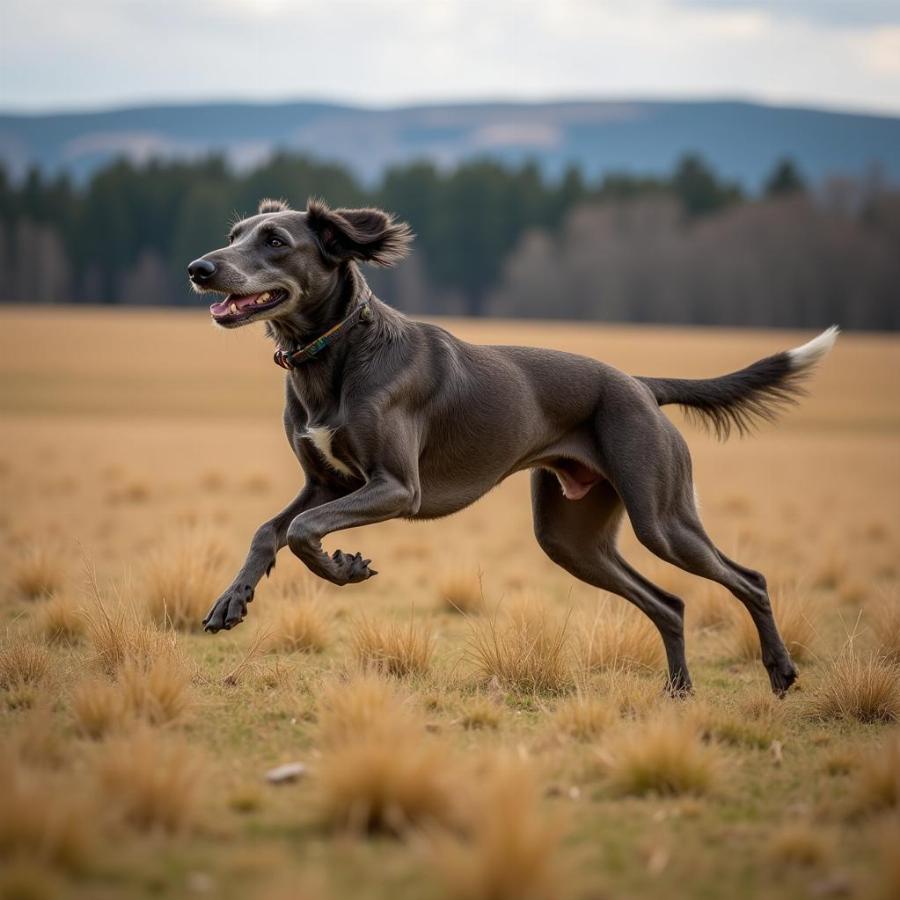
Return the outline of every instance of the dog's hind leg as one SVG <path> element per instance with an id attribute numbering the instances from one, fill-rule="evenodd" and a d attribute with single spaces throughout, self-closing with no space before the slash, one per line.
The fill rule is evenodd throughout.
<path id="1" fill-rule="evenodd" d="M 666 419 L 662 427 L 642 432 L 640 442 L 618 446 L 608 461 L 611 481 L 618 486 L 637 537 L 645 546 L 662 559 L 686 571 L 717 582 L 729 589 L 745 606 L 753 619 L 759 634 L 763 664 L 767 670 L 773 691 L 782 696 L 796 679 L 797 671 L 777 629 L 763 575 L 734 563 L 718 550 L 705 532 L 696 509 L 689 452 L 683 438 Z"/>
<path id="2" fill-rule="evenodd" d="M 622 501 L 609 482 L 603 481 L 595 485 L 583 498 L 574 501 L 564 498 L 555 475 L 545 470 L 534 470 L 532 474 L 532 498 L 535 534 L 541 547 L 553 561 L 584 582 L 624 597 L 644 612 L 659 629 L 666 651 L 668 664 L 668 688 L 675 694 L 690 692 L 691 682 L 685 657 L 683 619 L 684 605 L 680 599 L 656 586 L 629 566 L 616 551 L 615 543 L 623 511 Z"/>

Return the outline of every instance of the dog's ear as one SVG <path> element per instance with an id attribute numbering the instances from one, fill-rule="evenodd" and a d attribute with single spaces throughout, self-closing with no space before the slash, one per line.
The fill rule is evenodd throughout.
<path id="1" fill-rule="evenodd" d="M 335 263 L 351 259 L 362 261 L 385 267 L 392 266 L 406 256 L 414 236 L 406 223 L 395 221 L 392 216 L 379 209 L 342 209 L 332 210 L 321 200 L 310 198 L 307 208 L 307 224 L 317 239 L 324 256 Z"/>
<path id="2" fill-rule="evenodd" d="M 284 211 L 288 211 L 290 207 L 287 201 L 283 199 L 264 198 L 259 202 L 258 209 L 259 214 L 280 212 Z"/>

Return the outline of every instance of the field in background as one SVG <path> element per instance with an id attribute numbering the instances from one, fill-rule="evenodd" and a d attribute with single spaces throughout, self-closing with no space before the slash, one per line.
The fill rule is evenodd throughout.
<path id="1" fill-rule="evenodd" d="M 280 427 L 282 376 L 259 329 L 217 333 L 202 313 L 8 308 L 0 310 L 0 743 L 4 752 L 0 810 L 0 896 L 119 896 L 504 898 L 889 896 L 899 889 L 900 772 L 900 338 L 843 335 L 801 405 L 751 439 L 721 444 L 686 425 L 706 528 L 725 553 L 767 574 L 778 614 L 801 667 L 800 685 L 782 704 L 769 701 L 745 613 L 724 591 L 663 565 L 624 535 L 625 557 L 686 601 L 696 697 L 680 703 L 663 698 L 660 647 L 624 602 L 576 582 L 542 555 L 531 534 L 527 476 L 517 475 L 458 517 L 427 524 L 392 522 L 331 537 L 325 545 L 371 556 L 379 577 L 341 589 L 316 583 L 286 550 L 239 629 L 212 637 L 192 629 L 240 564 L 253 530 L 297 492 L 302 478 Z M 722 373 L 809 338 L 808 334 L 449 321 L 446 327 L 473 341 L 551 346 L 588 354 L 635 373 L 694 377 Z M 275 787 L 263 781 L 267 769 L 296 760 L 308 767 L 300 781 Z"/>

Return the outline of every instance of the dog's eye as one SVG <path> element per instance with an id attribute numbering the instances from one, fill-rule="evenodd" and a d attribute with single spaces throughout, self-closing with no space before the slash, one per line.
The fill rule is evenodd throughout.
<path id="1" fill-rule="evenodd" d="M 267 245 L 274 248 L 279 248 L 285 246 L 284 241 L 274 236 L 267 239 Z"/>

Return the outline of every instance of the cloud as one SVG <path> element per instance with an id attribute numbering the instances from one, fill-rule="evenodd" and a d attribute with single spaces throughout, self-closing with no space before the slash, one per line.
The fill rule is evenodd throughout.
<path id="1" fill-rule="evenodd" d="M 160 100 L 326 98 L 382 105 L 433 100 L 578 96 L 742 96 L 787 102 L 900 110 L 900 79 L 890 59 L 895 43 L 890 27 L 861 24 L 888 15 L 890 3 L 841 3 L 853 11 L 854 26 L 838 26 L 838 4 L 797 0 L 791 3 L 694 0 L 630 0 L 629 4 L 589 0 L 456 0 L 437 3 L 415 0 L 189 0 L 90 0 L 55 6 L 52 14 L 32 0 L 4 0 L 4 27 L 0 32 L 0 106 L 27 108 L 84 107 Z"/>
<path id="2" fill-rule="evenodd" d="M 894 0 L 787 0 L 700 0 L 674 0 L 677 4 L 687 7 L 701 7 L 726 13 L 735 10 L 763 12 L 776 20 L 802 20 L 826 26 L 845 28 L 856 28 L 900 24 L 900 5 Z"/>

